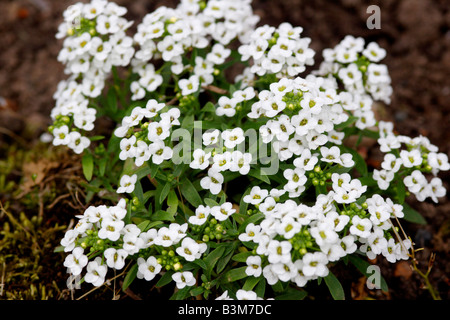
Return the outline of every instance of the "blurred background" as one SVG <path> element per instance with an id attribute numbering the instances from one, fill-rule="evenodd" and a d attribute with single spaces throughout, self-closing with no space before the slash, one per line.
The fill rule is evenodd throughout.
<path id="1" fill-rule="evenodd" d="M 396 133 L 412 136 L 424 135 L 446 155 L 450 154 L 450 2 L 446 0 L 313 0 L 253 0 L 254 11 L 261 17 L 260 25 L 269 24 L 276 26 L 285 21 L 304 28 L 303 36 L 312 38 L 311 47 L 316 50 L 316 66 L 320 63 L 322 49 L 335 46 L 345 35 L 361 36 L 368 41 L 376 41 L 388 52 L 383 62 L 388 66 L 394 91 L 391 105 L 380 107 L 377 111 L 380 119 L 394 121 Z M 0 161 L 0 201 L 9 203 L 9 209 L 0 211 L 0 232 L 5 221 L 13 225 L 6 211 L 40 217 L 41 222 L 29 222 L 50 228 L 56 240 L 63 234 L 55 225 L 69 224 L 77 209 L 76 192 L 56 192 L 43 201 L 43 186 L 26 175 L 36 171 L 57 174 L 63 189 L 70 186 L 62 174 L 75 173 L 77 160 L 67 154 L 55 156 L 37 168 L 29 168 L 29 163 L 40 164 L 36 155 L 20 155 L 19 149 L 36 150 L 39 138 L 50 123 L 50 111 L 54 106 L 53 94 L 59 81 L 65 78 L 62 66 L 56 59 L 62 43 L 54 38 L 64 10 L 76 0 L 0 0 Z M 448 195 L 437 205 L 429 201 L 420 204 L 412 199 L 407 200 L 427 221 L 426 225 L 405 223 L 404 227 L 419 247 L 425 248 L 417 254 L 420 269 L 426 270 L 431 253 L 437 254 L 429 280 L 445 300 L 448 296 L 450 263 L 448 263 L 450 222 L 450 204 Z M 429 299 L 430 295 L 425 289 L 420 278 L 411 271 L 407 262 L 391 265 L 380 259 L 381 270 L 390 287 L 389 294 L 377 295 L 364 289 L 361 279 L 349 278 L 345 280 L 353 298 L 395 299 Z M 39 274 L 42 281 L 35 285 L 38 293 L 21 295 L 26 298 L 46 298 L 39 290 L 47 290 L 47 298 L 67 298 L 63 291 L 65 275 L 59 257 L 53 255 L 52 242 L 38 248 L 50 256 L 42 258 L 45 267 L 60 268 L 57 275 L 41 274 L 43 268 L 31 269 L 30 274 Z M 145 14 L 162 5 L 174 7 L 179 1 L 165 0 L 116 0 L 118 4 L 128 8 L 127 18 L 139 23 Z M 22 284 L 12 275 L 8 284 L 6 279 L 13 269 L 26 278 L 24 269 L 15 269 L 5 249 L 0 254 L 0 288 L 14 293 L 9 298 L 19 298 Z M 366 23 L 370 15 L 366 11 L 369 5 L 378 5 L 381 10 L 381 29 L 368 29 Z M 38 185 L 37 199 L 30 198 L 23 204 L 22 199 Z M 8 247 L 4 243 L 6 236 L 4 231 L 0 236 L 0 249 Z M 449 172 L 440 176 L 449 190 Z M 42 284 L 47 275 L 54 283 Z M 73 208 L 61 209 L 61 205 L 70 203 Z M 39 241 L 42 236 L 36 231 L 34 241 Z M 77 178 L 72 175 L 69 180 L 76 184 Z M 4 292 L 0 292 L 0 299 L 7 298 Z M 30 184 L 23 188 L 24 179 Z M 16 217 L 18 224 L 26 223 Z M 8 180 L 13 183 L 7 188 Z M 14 280 L 17 287 L 14 291 Z"/>

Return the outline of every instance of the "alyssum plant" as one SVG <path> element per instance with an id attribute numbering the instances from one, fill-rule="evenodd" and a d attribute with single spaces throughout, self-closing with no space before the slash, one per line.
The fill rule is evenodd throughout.
<path id="1" fill-rule="evenodd" d="M 111 269 L 124 271 L 124 290 L 137 278 L 155 282 L 157 287 L 176 285 L 172 299 L 187 299 L 197 296 L 216 299 L 300 299 L 306 296 L 305 287 L 309 281 L 324 279 L 334 298 L 343 298 L 342 286 L 329 268 L 338 263 L 352 263 L 364 274 L 369 263 L 365 259 L 381 255 L 391 262 L 407 258 L 413 243 L 398 230 L 399 218 L 416 219 L 421 217 L 403 201 L 410 192 L 422 201 L 429 197 L 435 202 L 446 193 L 437 173 L 450 168 L 448 158 L 424 137 L 412 138 L 394 133 L 392 123 L 376 120 L 372 106 L 377 100 L 389 104 L 392 91 L 387 67 L 379 63 L 387 53 L 375 43 L 366 44 L 363 39 L 347 36 L 333 49 L 323 50 L 324 62 L 308 76 L 299 76 L 312 64 L 315 53 L 309 46 L 311 39 L 301 36 L 302 28 L 283 23 L 277 27 L 267 25 L 257 26 L 259 19 L 253 14 L 250 0 L 183 0 L 175 9 L 162 7 L 145 16 L 133 36 L 129 35 L 132 24 L 125 17 L 126 9 L 105 0 L 95 0 L 88 4 L 78 3 L 66 9 L 57 37 L 65 39 L 58 58 L 66 67 L 67 79 L 61 82 L 55 94 L 56 105 L 51 113 L 53 145 L 64 145 L 81 155 L 88 200 L 96 198 L 105 202 L 90 206 L 79 217 L 78 224 L 64 235 L 60 249 L 68 253 L 65 263 L 69 273 L 97 286 L 103 285 Z M 356 148 L 363 138 L 375 139 L 385 156 L 380 168 L 370 168 Z M 115 126 L 110 136 L 95 136 L 95 120 L 100 117 L 110 119 Z"/>

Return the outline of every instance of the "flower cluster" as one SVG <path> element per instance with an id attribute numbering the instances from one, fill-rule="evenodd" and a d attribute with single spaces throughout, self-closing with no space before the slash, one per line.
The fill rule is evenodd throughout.
<path id="1" fill-rule="evenodd" d="M 332 74 L 337 76 L 344 85 L 346 91 L 350 93 L 364 96 L 369 95 L 375 100 L 379 100 L 389 104 L 391 95 L 393 90 L 390 84 L 391 80 L 389 75 L 387 66 L 379 63 L 386 55 L 386 50 L 382 48 L 375 42 L 371 42 L 366 46 L 363 38 L 358 38 L 348 35 L 337 45 L 332 49 L 324 49 L 323 54 L 324 60 L 317 71 L 314 73 L 325 76 Z"/>
<path id="2" fill-rule="evenodd" d="M 77 153 L 85 153 L 82 163 L 90 198 L 109 203 L 86 208 L 75 228 L 66 232 L 61 249 L 69 253 L 64 263 L 70 273 L 79 277 L 85 270 L 84 280 L 96 286 L 104 285 L 110 270 L 124 270 L 124 289 L 136 278 L 156 282 L 157 288 L 174 282 L 174 299 L 184 299 L 202 294 L 207 299 L 211 294 L 218 299 L 262 299 L 267 286 L 274 286 L 274 294 L 303 295 L 309 281 L 331 277 L 332 267 L 340 261 L 358 262 L 361 256 L 373 259 L 380 255 L 392 262 L 408 258 L 414 243 L 399 236 L 397 228 L 401 218 L 408 219 L 413 209 L 404 202 L 411 192 L 419 201 L 437 200 L 447 193 L 438 173 L 450 169 L 448 157 L 424 137 L 411 138 L 394 133 L 393 123 L 378 120 L 372 108 L 375 101 L 390 102 L 390 78 L 385 65 L 379 63 L 387 53 L 374 42 L 365 45 L 364 39 L 348 36 L 334 48 L 323 50 L 324 62 L 311 75 L 299 76 L 313 62 L 314 52 L 309 46 L 311 39 L 300 37 L 303 29 L 284 22 L 276 28 L 268 25 L 257 27 L 258 17 L 253 14 L 249 0 L 184 0 L 175 8 L 161 7 L 145 16 L 132 37 L 125 34 L 131 23 L 124 18 L 126 9 L 104 0 L 94 0 L 90 3 L 71 6 L 64 14 L 66 22 L 60 27 L 58 38 L 66 37 L 59 59 L 65 64 L 69 78 L 61 82 L 55 95 L 56 105 L 52 112 L 54 145 L 66 145 Z M 355 136 L 357 146 L 364 136 L 376 140 L 384 158 L 380 168 L 371 169 L 352 144 Z M 108 117 L 116 124 L 109 137 L 84 137 L 82 131 L 92 131 L 97 114 Z M 243 63 L 242 71 L 231 84 L 225 74 L 229 66 Z M 277 164 L 270 174 L 262 164 Z"/>
<path id="3" fill-rule="evenodd" d="M 160 164 L 165 160 L 171 159 L 173 152 L 172 148 L 167 145 L 165 141 L 169 138 L 172 127 L 181 123 L 178 120 L 181 111 L 175 107 L 168 109 L 164 103 L 158 103 L 156 100 L 152 99 L 147 102 L 145 108 L 139 107 L 133 108 L 131 114 L 123 118 L 121 125 L 115 130 L 114 134 L 118 137 L 123 138 L 120 142 L 120 150 L 119 159 L 124 160 L 130 158 L 134 158 L 134 162 L 137 167 L 141 166 L 151 158 L 151 161 L 156 164 Z M 145 119 L 153 119 L 151 120 L 143 121 Z"/>
<path id="4" fill-rule="evenodd" d="M 361 204 L 357 203 L 367 189 L 358 179 L 352 179 L 348 173 L 340 174 L 335 173 L 331 175 L 332 190 L 318 197 L 314 205 L 299 204 L 292 200 L 281 201 L 266 190 L 255 186 L 243 200 L 255 206 L 264 217 L 259 224 L 249 223 L 244 232 L 238 236 L 241 241 L 250 241 L 258 245 L 246 261 L 248 267 L 246 271 L 248 276 L 258 277 L 262 274 L 269 284 L 274 284 L 279 280 L 285 282 L 292 281 L 302 288 L 310 280 L 328 276 L 329 270 L 327 265 L 359 250 L 365 252 L 372 260 L 377 254 L 382 254 L 391 262 L 408 258 L 407 251 L 411 246 L 410 240 L 397 242 L 391 230 L 393 226 L 389 219 L 403 217 L 402 206 L 394 203 L 389 198 L 385 199 L 378 195 L 373 196 Z"/>
<path id="5" fill-rule="evenodd" d="M 140 47 L 132 61 L 133 71 L 139 75 L 139 79 L 131 83 L 131 90 L 134 94 L 133 101 L 145 97 L 146 93 L 155 91 L 161 84 L 163 79 L 161 75 L 150 61 L 160 59 L 171 64 L 170 71 L 176 75 L 181 75 L 186 70 L 191 71 L 189 77 L 180 80 L 178 84 L 183 95 L 188 95 L 198 91 L 200 84 L 207 85 L 212 83 L 216 72 L 215 66 L 223 64 L 232 51 L 225 47 L 233 40 L 237 38 L 243 42 L 248 42 L 249 34 L 259 20 L 259 17 L 254 15 L 249 1 L 236 0 L 232 1 L 213 1 L 205 2 L 184 0 L 175 9 L 161 7 L 144 17 L 142 23 L 138 25 L 134 40 Z M 195 49 L 195 54 L 189 59 L 185 58 Z M 210 47 L 211 41 L 217 42 Z"/>
<path id="6" fill-rule="evenodd" d="M 293 27 L 290 23 L 284 22 L 277 28 L 267 25 L 256 28 L 251 35 L 249 43 L 241 45 L 238 50 L 242 57 L 242 61 L 246 61 L 252 58 L 252 64 L 249 70 L 253 74 L 260 76 L 267 74 L 275 74 L 279 77 L 287 76 L 292 77 L 296 76 L 305 70 L 306 66 L 313 65 L 315 52 L 309 46 L 311 39 L 306 37 L 302 39 L 300 35 L 304 29 L 300 27 Z"/>
<path id="7" fill-rule="evenodd" d="M 87 4 L 77 3 L 69 7 L 64 13 L 65 21 L 60 25 L 57 38 L 64 38 L 63 47 L 58 56 L 58 60 L 66 66 L 65 72 L 70 75 L 69 78 L 60 82 L 54 96 L 56 104 L 51 113 L 54 122 L 50 130 L 55 137 L 55 145 L 61 144 L 66 145 L 77 153 L 80 153 L 90 145 L 90 140 L 82 136 L 80 131 L 93 131 L 97 110 L 90 105 L 90 100 L 100 96 L 105 85 L 106 80 L 114 67 L 128 65 L 135 51 L 132 45 L 132 39 L 125 34 L 132 22 L 127 21 L 123 16 L 127 13 L 127 9 L 105 0 L 95 0 Z"/>
<path id="8" fill-rule="evenodd" d="M 380 121 L 379 125 L 380 129 L 380 138 L 377 140 L 380 146 L 380 150 L 385 153 L 383 161 L 380 169 L 374 169 L 373 178 L 377 181 L 378 187 L 382 190 L 388 189 L 392 182 L 398 178 L 402 179 L 409 192 L 413 193 L 419 201 L 423 201 L 429 197 L 435 202 L 439 202 L 437 198 L 445 195 L 446 191 L 441 180 L 437 175 L 440 171 L 449 171 L 450 165 L 446 154 L 438 152 L 438 148 L 429 141 L 426 137 L 420 136 L 415 138 L 411 138 L 403 135 L 395 135 L 393 132 L 393 123 Z M 432 175 L 432 179 L 429 182 L 423 173 Z"/>

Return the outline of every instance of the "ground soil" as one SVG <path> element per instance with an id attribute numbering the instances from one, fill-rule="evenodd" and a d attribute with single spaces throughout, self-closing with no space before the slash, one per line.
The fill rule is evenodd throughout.
<path id="1" fill-rule="evenodd" d="M 394 91 L 391 104 L 380 111 L 380 117 L 394 121 L 397 133 L 413 136 L 424 135 L 443 152 L 450 154 L 450 76 L 450 3 L 446 0 L 338 0 L 334 1 L 320 0 L 311 1 L 301 0 L 253 0 L 253 8 L 261 18 L 261 24 L 267 23 L 275 26 L 285 21 L 304 28 L 303 35 L 312 38 L 311 46 L 317 51 L 316 61 L 320 61 L 320 50 L 336 45 L 346 34 L 363 37 L 368 41 L 376 41 L 387 50 L 386 63 L 389 69 Z M 0 101 L 0 128 L 10 136 L 14 134 L 29 142 L 38 137 L 50 123 L 49 114 L 54 102 L 52 96 L 59 81 L 64 78 L 63 66 L 55 59 L 62 44 L 54 38 L 63 10 L 76 1 L 64 0 L 0 0 L 0 97 L 6 99 Z M 436 258 L 430 278 L 432 285 L 437 287 L 443 299 L 449 298 L 449 277 L 450 265 L 448 261 L 449 247 L 450 203 L 448 194 L 438 205 L 428 202 L 418 203 L 410 199 L 410 204 L 423 214 L 428 224 L 423 226 L 409 223 L 404 224 L 405 230 L 423 250 L 417 254 L 420 268 L 425 271 L 431 253 L 436 253 Z M 389 294 L 374 298 L 385 299 L 430 299 L 429 292 L 425 290 L 419 277 L 409 272 L 408 265 L 401 264 L 391 265 L 381 260 L 374 262 L 380 265 L 390 288 Z M 119 0 L 118 4 L 125 5 L 129 9 L 128 18 L 139 22 L 144 15 L 160 5 L 174 6 L 176 1 Z M 381 13 L 381 29 L 368 29 L 365 22 L 369 16 L 365 9 L 372 4 L 380 5 Z M 354 297 L 362 296 L 357 281 L 349 275 L 348 281 L 352 284 Z M 441 175 L 448 190 L 449 186 L 449 172 Z M 9 143 L 5 135 L 0 134 L 0 143 Z"/>

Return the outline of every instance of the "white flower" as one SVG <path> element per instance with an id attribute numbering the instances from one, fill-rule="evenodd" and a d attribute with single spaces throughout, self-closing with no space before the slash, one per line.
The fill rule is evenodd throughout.
<path id="1" fill-rule="evenodd" d="M 226 202 L 219 206 L 215 206 L 211 208 L 211 215 L 213 215 L 215 219 L 219 221 L 223 221 L 225 220 L 234 213 L 237 211 L 232 207 L 232 203 L 228 202 Z"/>
<path id="2" fill-rule="evenodd" d="M 165 121 L 161 121 L 159 122 L 153 122 L 149 123 L 148 128 L 148 139 L 153 142 L 155 142 L 159 140 L 163 140 L 167 138 L 170 134 L 170 129 L 171 127 L 170 122 Z"/>
<path id="3" fill-rule="evenodd" d="M 282 235 L 285 239 L 291 239 L 295 234 L 299 233 L 301 228 L 301 224 L 298 222 L 292 217 L 287 216 L 289 217 L 284 217 L 281 222 L 277 227 L 276 229 L 278 234 Z"/>
<path id="4" fill-rule="evenodd" d="M 195 285 L 196 281 L 191 271 L 185 271 L 183 272 L 177 272 L 172 275 L 172 279 L 176 282 L 177 289 L 181 289 L 187 286 L 191 286 Z"/>
<path id="5" fill-rule="evenodd" d="M 313 170 L 318 161 L 318 158 L 314 155 L 312 155 L 310 150 L 308 149 L 304 149 L 300 157 L 295 159 L 293 163 L 298 168 L 304 169 L 305 171 L 309 171 Z"/>
<path id="6" fill-rule="evenodd" d="M 259 256 L 249 256 L 246 261 L 247 267 L 245 273 L 249 276 L 259 277 L 262 273 L 261 262 L 261 257 Z"/>
<path id="7" fill-rule="evenodd" d="M 181 90 L 182 95 L 184 96 L 197 92 L 199 88 L 200 82 L 199 77 L 195 75 L 193 75 L 187 79 L 182 79 L 178 81 L 178 84 Z"/>
<path id="8" fill-rule="evenodd" d="M 224 179 L 223 175 L 219 172 L 215 170 L 211 169 L 208 170 L 208 175 L 200 180 L 200 184 L 203 189 L 207 189 L 213 194 L 217 194 L 221 191 L 222 187 L 222 182 L 223 184 Z"/>
<path id="9" fill-rule="evenodd" d="M 390 182 L 394 179 L 395 173 L 394 175 L 394 171 L 380 170 L 374 169 L 373 174 L 373 178 L 376 182 L 377 180 L 378 187 L 382 190 L 386 190 L 390 187 Z"/>
<path id="10" fill-rule="evenodd" d="M 207 246 L 204 243 L 200 244 L 191 238 L 187 237 L 185 237 L 182 241 L 181 246 L 176 249 L 177 254 L 181 256 L 188 261 L 193 261 L 200 258 L 202 253 L 206 251 Z"/>
<path id="11" fill-rule="evenodd" d="M 152 162 L 156 164 L 161 164 L 164 160 L 168 160 L 172 158 L 173 152 L 173 151 L 170 147 L 166 146 L 165 145 L 163 141 L 159 140 L 156 141 L 149 145 L 149 150 L 152 155 Z"/>
<path id="12" fill-rule="evenodd" d="M 177 241 L 178 237 L 178 233 L 176 229 L 165 227 L 161 227 L 158 231 L 157 237 L 154 239 L 154 243 L 161 246 L 165 247 L 169 247 L 175 243 Z"/>
<path id="13" fill-rule="evenodd" d="M 137 180 L 137 175 L 135 174 L 131 175 L 133 176 L 124 175 L 121 177 L 120 182 L 120 186 L 117 190 L 116 192 L 119 193 L 131 193 L 133 192 L 135 188 L 135 184 Z"/>
<path id="14" fill-rule="evenodd" d="M 219 172 L 229 170 L 229 167 L 230 169 L 232 163 L 231 152 L 226 152 L 222 153 L 218 153 L 214 155 L 213 160 L 213 164 L 211 168 L 211 169 L 216 171 Z"/>
<path id="15" fill-rule="evenodd" d="M 129 253 L 128 254 L 132 255 L 138 252 L 144 245 L 144 240 L 137 235 L 139 234 L 127 233 L 123 236 L 123 249 L 127 251 Z"/>
<path id="16" fill-rule="evenodd" d="M 268 245 L 268 251 L 267 253 L 269 262 L 273 264 L 278 263 L 286 263 L 291 260 L 291 254 L 290 252 L 292 248 L 291 242 L 285 241 L 271 240 Z"/>
<path id="17" fill-rule="evenodd" d="M 414 149 L 410 151 L 403 150 L 400 152 L 400 156 L 404 167 L 409 168 L 420 165 L 421 164 L 423 159 L 422 158 L 420 151 L 416 149 Z"/>
<path id="18" fill-rule="evenodd" d="M 252 241 L 258 244 L 261 233 L 261 226 L 257 225 L 252 224 L 254 223 L 249 223 L 246 227 L 245 233 L 240 234 L 238 238 L 239 240 L 244 241 Z"/>
<path id="19" fill-rule="evenodd" d="M 202 136 L 203 145 L 206 146 L 210 146 L 216 144 L 219 140 L 220 131 L 217 129 L 215 129 L 211 131 L 206 131 Z"/>
<path id="20" fill-rule="evenodd" d="M 82 253 L 85 251 L 81 247 L 77 247 L 73 249 L 72 253 L 67 256 L 64 261 L 63 265 L 68 268 L 71 274 L 75 275 L 75 276 L 80 274 L 83 268 L 87 265 L 88 261 L 88 257 Z"/>
<path id="21" fill-rule="evenodd" d="M 206 169 L 209 165 L 209 160 L 211 156 L 211 152 L 206 153 L 204 150 L 200 149 L 196 149 L 193 153 L 193 161 L 188 165 L 193 169 L 198 169 L 202 170 Z"/>
<path id="22" fill-rule="evenodd" d="M 434 202 L 437 203 L 438 203 L 438 199 L 436 198 L 443 197 L 446 195 L 446 191 L 445 187 L 444 187 L 441 179 L 436 177 L 434 177 L 430 182 L 428 186 L 429 186 L 429 195 Z"/>
<path id="23" fill-rule="evenodd" d="M 394 155 L 389 153 L 384 156 L 384 159 L 382 163 L 381 162 L 381 167 L 386 170 L 389 171 L 397 172 L 400 168 L 402 164 L 402 162 L 401 158 L 398 158 Z"/>
<path id="24" fill-rule="evenodd" d="M 233 299 L 229 297 L 228 292 L 228 290 L 226 290 L 222 295 L 218 296 L 215 300 L 233 300 Z"/>
<path id="25" fill-rule="evenodd" d="M 433 173 L 436 174 L 438 170 L 442 171 L 446 171 L 450 170 L 450 166 L 449 162 L 448 157 L 445 153 L 442 153 L 430 152 L 427 159 L 428 163 L 432 168 Z"/>
<path id="26" fill-rule="evenodd" d="M 223 116 L 224 115 L 228 117 L 233 117 L 236 113 L 236 106 L 238 102 L 238 100 L 234 98 L 230 98 L 225 96 L 221 96 L 218 101 L 218 105 L 219 105 L 216 110 L 216 114 L 219 116 Z"/>
<path id="27" fill-rule="evenodd" d="M 84 278 L 86 282 L 91 283 L 95 286 L 97 287 L 101 286 L 104 282 L 107 271 L 107 266 L 102 264 L 102 260 L 101 257 L 96 257 L 94 261 L 89 262 L 87 265 L 87 272 Z"/>
<path id="28" fill-rule="evenodd" d="M 156 239 L 158 235 L 158 231 L 157 230 L 152 228 L 145 232 L 141 232 L 139 236 L 142 240 L 142 248 L 148 248 L 154 244 Z"/>
<path id="29" fill-rule="evenodd" d="M 369 219 L 365 218 L 361 218 L 358 216 L 354 216 L 351 221 L 352 225 L 349 230 L 351 234 L 364 238 L 367 238 L 370 234 L 372 227 L 372 223 Z"/>
<path id="30" fill-rule="evenodd" d="M 106 259 L 106 263 L 108 267 L 113 268 L 117 270 L 121 270 L 124 266 L 125 264 L 125 260 L 128 255 L 128 253 L 126 250 L 122 249 L 109 248 L 104 251 L 104 256 Z"/>
<path id="31" fill-rule="evenodd" d="M 373 42 L 372 42 L 367 45 L 367 46 L 362 52 L 363 55 L 373 62 L 378 62 L 383 59 L 386 55 L 386 50 L 380 47 L 377 43 Z"/>
<path id="32" fill-rule="evenodd" d="M 328 260 L 326 254 L 319 252 L 309 253 L 309 252 L 304 255 L 302 259 L 303 265 L 302 271 L 305 276 L 309 277 L 316 276 L 321 277 L 325 277 L 328 275 L 329 271 L 327 267 Z"/>
<path id="33" fill-rule="evenodd" d="M 124 225 L 124 221 L 120 220 L 116 220 L 104 218 L 101 223 L 101 228 L 98 232 L 98 237 L 101 239 L 108 239 L 112 241 L 117 241 L 121 235 L 120 231 L 123 229 Z"/>
<path id="34" fill-rule="evenodd" d="M 205 206 L 201 205 L 197 208 L 196 207 L 195 215 L 189 217 L 189 223 L 193 224 L 194 225 L 202 225 L 206 222 L 209 215 L 211 211 L 211 209 L 209 206 Z"/>
<path id="35" fill-rule="evenodd" d="M 231 149 L 233 148 L 241 143 L 245 140 L 244 131 L 240 128 L 238 127 L 230 130 L 226 130 L 222 132 L 221 136 L 224 141 L 225 148 L 226 147 Z"/>
<path id="36" fill-rule="evenodd" d="M 278 279 L 284 282 L 290 281 L 291 279 L 295 278 L 298 273 L 298 271 L 295 265 L 292 261 L 288 261 L 290 262 L 282 263 L 277 263 L 272 265 L 272 271 L 277 275 Z"/>
<path id="37" fill-rule="evenodd" d="M 164 103 L 160 103 L 156 100 L 155 99 L 151 99 L 147 101 L 144 114 L 146 118 L 152 118 L 156 116 L 161 109 L 165 107 L 165 105 Z"/>
<path id="38" fill-rule="evenodd" d="M 247 175 L 250 170 L 250 165 L 252 161 L 252 154 L 250 153 L 243 153 L 237 150 L 236 150 L 231 153 L 231 164 L 229 170 L 234 172 L 238 172 L 242 175 Z"/>
<path id="39" fill-rule="evenodd" d="M 417 193 L 418 192 L 427 185 L 427 180 L 420 170 L 414 170 L 411 174 L 411 175 L 405 177 L 403 181 L 408 190 L 413 193 Z"/>
<path id="40" fill-rule="evenodd" d="M 332 224 L 324 221 L 325 222 L 318 223 L 316 227 L 314 227 L 310 228 L 310 232 L 311 236 L 313 236 L 317 244 L 321 247 L 324 245 L 334 243 L 339 239 L 339 235 L 335 232 Z"/>
<path id="41" fill-rule="evenodd" d="M 72 149 L 76 154 L 80 154 L 87 148 L 88 148 L 91 142 L 87 137 L 82 136 L 79 132 L 74 131 L 69 133 L 70 141 L 67 146 Z"/>
<path id="42" fill-rule="evenodd" d="M 158 263 L 156 258 L 152 256 L 151 256 L 146 260 L 140 257 L 137 261 L 138 265 L 138 269 L 137 276 L 140 279 L 144 278 L 146 281 L 150 281 L 154 279 L 157 274 L 161 271 L 162 267 L 159 263 Z"/>
<path id="43" fill-rule="evenodd" d="M 135 137 L 134 135 L 129 138 L 125 138 L 121 140 L 120 145 L 121 153 L 120 151 L 119 158 L 121 160 L 126 160 L 127 158 L 131 158 L 135 156 L 136 148 L 135 143 L 136 145 L 136 135 Z"/>
<path id="44" fill-rule="evenodd" d="M 236 292 L 236 296 L 237 300 L 262 300 L 262 299 L 258 297 L 256 293 L 253 291 L 248 291 L 241 289 L 240 289 Z"/>
<path id="45" fill-rule="evenodd" d="M 243 201 L 247 203 L 253 204 L 253 205 L 261 203 L 268 195 L 268 191 L 264 189 L 262 189 L 258 186 L 254 186 L 251 190 L 249 195 L 244 196 Z"/>
<path id="46" fill-rule="evenodd" d="M 67 145 L 71 142 L 71 138 L 69 134 L 69 130 L 68 126 L 65 125 L 58 128 L 55 128 L 53 131 L 54 138 L 53 141 L 53 145 L 57 146 L 60 145 Z"/>

